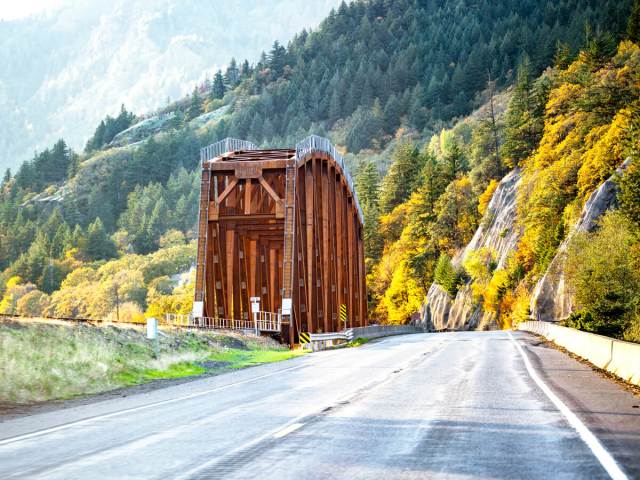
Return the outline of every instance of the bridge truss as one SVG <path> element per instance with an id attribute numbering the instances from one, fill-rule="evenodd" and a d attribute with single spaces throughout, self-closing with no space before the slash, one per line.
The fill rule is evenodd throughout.
<path id="1" fill-rule="evenodd" d="M 298 332 L 320 333 L 367 325 L 363 237 L 363 217 L 352 182 L 341 156 L 327 139 L 311 135 L 291 149 L 260 150 L 249 142 L 229 138 L 201 150 L 202 172 L 195 295 L 193 318 L 222 318 L 248 321 L 252 320 L 251 297 L 260 298 L 260 310 L 282 314 L 280 337 L 284 343 L 298 343 Z M 346 312 L 346 321 L 341 321 L 341 304 Z"/>

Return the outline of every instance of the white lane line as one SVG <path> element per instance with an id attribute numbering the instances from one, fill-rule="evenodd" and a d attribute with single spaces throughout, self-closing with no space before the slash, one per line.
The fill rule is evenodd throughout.
<path id="1" fill-rule="evenodd" d="M 308 366 L 308 363 L 291 367 L 248 379 L 231 383 L 199 392 L 179 397 L 151 403 L 136 407 L 129 408 L 106 414 L 91 417 L 75 421 L 49 428 L 5 439 L 0 441 L 0 446 L 9 444 L 52 433 L 69 428 L 73 426 L 82 425 L 96 420 L 100 420 L 110 418 L 129 413 L 137 412 L 151 408 L 178 402 L 207 395 L 219 391 L 236 386 L 241 385 L 280 374 L 284 372 L 296 370 Z"/>
<path id="2" fill-rule="evenodd" d="M 281 438 L 297 430 L 303 426 L 305 424 L 301 423 L 294 423 L 285 428 L 280 430 L 273 435 L 273 438 Z"/>
<path id="3" fill-rule="evenodd" d="M 607 451 L 596 437 L 584 424 L 543 381 L 534 370 L 526 354 L 520 345 L 513 337 L 510 332 L 506 332 L 515 345 L 523 359 L 526 368 L 530 376 L 539 387 L 565 417 L 570 424 L 579 434 L 582 439 L 589 448 L 612 479 L 617 480 L 628 480 L 628 478 L 608 451 Z"/>

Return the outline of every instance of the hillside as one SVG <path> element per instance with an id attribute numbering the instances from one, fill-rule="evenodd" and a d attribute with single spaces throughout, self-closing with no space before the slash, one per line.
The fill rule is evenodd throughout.
<path id="1" fill-rule="evenodd" d="M 500 151 L 506 167 L 514 169 L 499 184 L 491 182 L 481 197 L 466 196 L 464 213 L 473 219 L 451 223 L 448 237 L 462 240 L 442 249 L 433 275 L 434 283 L 428 291 L 424 321 L 438 329 L 478 328 L 496 326 L 507 328 L 531 317 L 549 321 L 564 320 L 566 324 L 580 329 L 633 341 L 640 342 L 640 279 L 638 275 L 640 262 L 639 184 L 640 118 L 640 45 L 625 40 L 611 57 L 593 43 L 573 61 L 558 63 L 534 81 L 522 76 L 517 84 L 505 118 L 504 141 Z M 430 231 L 433 239 L 443 245 L 437 221 Z M 455 182 L 473 181 L 472 176 L 463 171 Z M 387 310 L 395 307 L 385 292 Z M 479 230 L 464 227 L 475 224 Z"/>
<path id="2" fill-rule="evenodd" d="M 286 42 L 303 28 L 315 27 L 340 0 L 277 0 L 267 7 L 258 0 L 218 0 L 214 2 L 199 0 L 134 0 L 107 2 L 91 0 L 70 4 L 47 15 L 0 23 L 0 109 L 3 120 L 0 135 L 0 170 L 10 167 L 14 170 L 36 150 L 40 151 L 62 137 L 74 148 L 81 148 L 100 119 L 107 114 L 115 115 L 123 102 L 136 113 L 144 113 L 166 105 L 168 98 L 175 100 L 187 94 L 196 82 L 226 65 L 234 54 L 241 62 L 244 58 L 254 59 L 275 40 Z"/>
<path id="3" fill-rule="evenodd" d="M 570 63 L 584 46 L 600 57 L 609 55 L 625 30 L 630 2 L 565 1 L 435 2 L 373 0 L 340 5 L 313 33 L 301 32 L 285 47 L 276 42 L 256 64 L 234 62 L 194 88 L 190 95 L 139 118 L 124 109 L 98 124 L 83 153 L 71 151 L 63 140 L 24 163 L 15 175 L 3 178 L 0 208 L 0 292 L 3 296 L 0 311 L 100 318 L 121 314 L 131 318 L 170 311 L 189 311 L 192 294 L 187 272 L 192 263 L 198 177 L 198 148 L 227 136 L 248 138 L 264 145 L 291 145 L 309 132 L 330 135 L 357 170 L 357 189 L 366 217 L 366 236 L 372 305 L 382 321 L 405 322 L 418 309 L 431 281 L 441 254 L 452 255 L 470 239 L 500 177 L 531 152 L 509 141 L 523 127 L 517 122 L 532 112 L 505 112 L 509 86 L 515 83 L 514 98 L 550 64 Z M 524 130 L 538 134 L 539 123 Z M 542 97 L 535 93 L 537 111 Z M 482 105 L 470 118 L 460 120 Z"/>

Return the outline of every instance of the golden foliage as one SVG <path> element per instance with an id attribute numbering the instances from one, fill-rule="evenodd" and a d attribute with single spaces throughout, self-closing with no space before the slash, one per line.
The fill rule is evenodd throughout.
<path id="1" fill-rule="evenodd" d="M 627 142 L 633 115 L 638 113 L 629 108 L 624 108 L 618 112 L 610 124 L 594 128 L 588 135 L 586 140 L 590 148 L 585 152 L 582 165 L 578 173 L 578 191 L 584 197 L 610 176 L 612 172 L 624 161 Z"/>
<path id="2" fill-rule="evenodd" d="M 493 196 L 493 195 L 499 184 L 498 180 L 492 179 L 487 187 L 483 193 L 479 196 L 478 203 L 478 211 L 481 216 L 484 215 Z"/>
<path id="3" fill-rule="evenodd" d="M 622 42 L 612 62 L 593 73 L 585 56 L 581 56 L 565 70 L 557 74 L 546 107 L 543 137 L 535 154 L 523 163 L 523 178 L 518 198 L 518 218 L 524 229 L 517 253 L 518 261 L 535 276 L 541 274 L 552 257 L 556 248 L 575 220 L 586 199 L 615 169 L 626 157 L 629 140 L 630 122 L 640 111 L 637 100 L 640 96 L 640 47 L 629 42 Z"/>

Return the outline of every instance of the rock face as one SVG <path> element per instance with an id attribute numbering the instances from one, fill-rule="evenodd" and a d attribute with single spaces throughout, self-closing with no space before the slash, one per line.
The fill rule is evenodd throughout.
<path id="1" fill-rule="evenodd" d="M 521 177 L 519 169 L 514 169 L 501 180 L 489 204 L 480 226 L 469 243 L 453 261 L 456 266 L 460 266 L 471 252 L 484 247 L 494 251 L 497 268 L 503 268 L 509 256 L 515 249 L 521 234 L 520 229 L 515 225 L 516 215 L 516 196 Z M 474 304 L 471 289 L 468 284 L 462 287 L 453 298 L 438 285 L 433 283 L 428 291 L 426 304 L 422 306 L 421 317 L 421 324 L 433 330 L 465 330 L 490 327 L 495 321 L 490 314 L 483 312 L 481 306 Z"/>
<path id="2" fill-rule="evenodd" d="M 531 315 L 533 319 L 544 321 L 558 321 L 566 319 L 573 311 L 574 307 L 573 298 L 566 285 L 564 275 L 564 268 L 568 246 L 576 233 L 592 231 L 597 225 L 599 219 L 606 211 L 617 207 L 617 190 L 616 177 L 622 174 L 631 161 L 627 160 L 619 167 L 614 175 L 604 182 L 592 193 L 584 206 L 580 217 L 558 249 L 544 276 L 539 280 L 533 291 L 530 305 Z"/>

